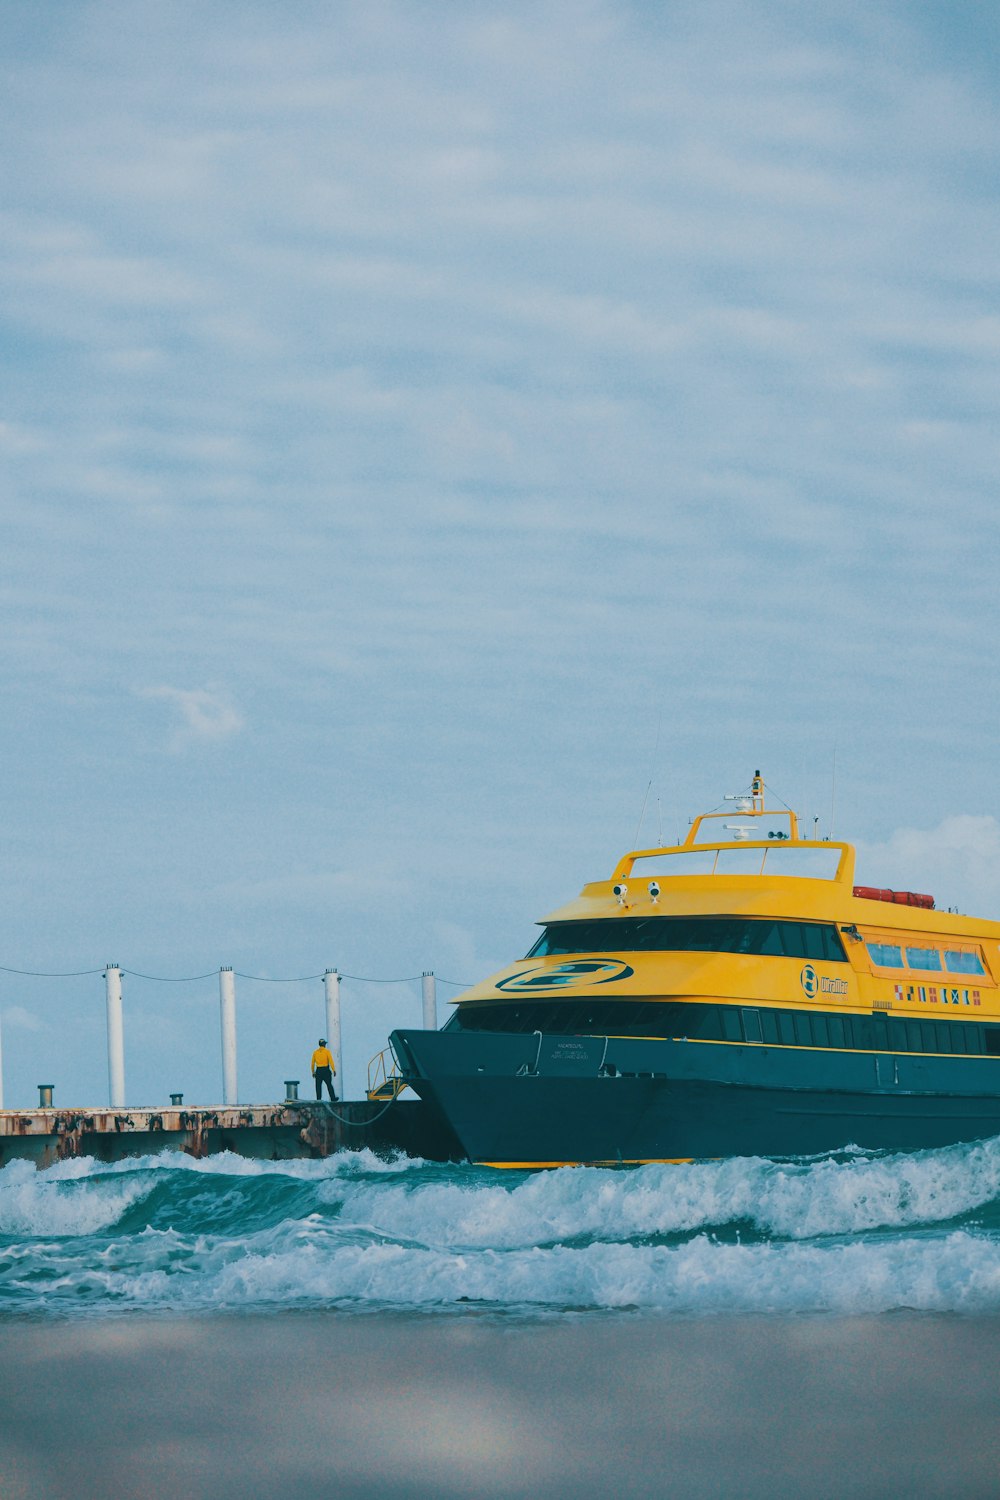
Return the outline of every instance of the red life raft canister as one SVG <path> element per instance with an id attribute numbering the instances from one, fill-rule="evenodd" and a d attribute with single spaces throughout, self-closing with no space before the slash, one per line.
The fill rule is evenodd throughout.
<path id="1" fill-rule="evenodd" d="M 917 907 L 925 909 L 935 909 L 934 897 L 928 894 L 860 886 L 853 886 L 853 893 L 855 897 Z"/>

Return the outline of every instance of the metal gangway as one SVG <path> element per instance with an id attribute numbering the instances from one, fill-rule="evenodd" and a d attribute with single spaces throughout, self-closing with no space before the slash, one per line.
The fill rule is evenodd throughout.
<path id="1" fill-rule="evenodd" d="M 400 1074 L 397 1061 L 390 1046 L 377 1054 L 370 1060 L 368 1067 L 367 1098 L 372 1101 L 393 1101 L 409 1086 Z"/>

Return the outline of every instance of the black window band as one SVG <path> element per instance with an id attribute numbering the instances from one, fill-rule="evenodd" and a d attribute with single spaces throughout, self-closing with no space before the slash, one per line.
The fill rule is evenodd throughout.
<path id="1" fill-rule="evenodd" d="M 646 918 L 606 918 L 557 923 L 547 926 L 527 957 L 555 955 L 654 951 L 726 953 L 784 957 L 846 963 L 846 955 L 836 925 L 767 918 L 751 919 L 728 917 L 683 918 L 666 916 Z"/>

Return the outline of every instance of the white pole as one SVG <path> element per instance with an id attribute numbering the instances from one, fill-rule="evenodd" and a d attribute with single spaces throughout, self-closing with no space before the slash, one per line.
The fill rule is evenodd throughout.
<path id="1" fill-rule="evenodd" d="M 236 1000 L 233 967 L 222 967 L 220 971 L 220 1001 L 223 1077 L 223 1104 L 234 1105 L 238 1102 L 237 1073 Z"/>
<path id="2" fill-rule="evenodd" d="M 105 972 L 106 985 L 107 1035 L 110 1104 L 112 1108 L 125 1108 L 124 1046 L 121 971 L 117 965 L 109 964 Z"/>
<path id="3" fill-rule="evenodd" d="M 436 980 L 433 972 L 424 971 L 422 977 L 423 1021 L 424 1029 L 437 1030 L 436 1011 Z"/>
<path id="4" fill-rule="evenodd" d="M 326 1018 L 326 1035 L 329 1048 L 333 1055 L 339 1081 L 339 1088 L 335 1079 L 335 1090 L 343 1101 L 346 1097 L 346 1093 L 343 1078 L 342 1040 L 340 998 L 340 976 L 337 970 L 327 969 L 324 975 Z"/>

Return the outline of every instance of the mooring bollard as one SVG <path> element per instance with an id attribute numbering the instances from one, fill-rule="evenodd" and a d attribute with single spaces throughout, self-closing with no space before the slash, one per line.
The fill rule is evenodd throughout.
<path id="1" fill-rule="evenodd" d="M 183 1103 L 183 1093 L 170 1093 L 171 1106 L 175 1107 L 180 1107 Z"/>
<path id="2" fill-rule="evenodd" d="M 53 1108 L 53 1097 L 54 1085 L 50 1084 L 38 1084 L 39 1096 L 39 1108 Z"/>
<path id="3" fill-rule="evenodd" d="M 285 1080 L 285 1102 L 297 1102 L 299 1098 L 298 1090 L 300 1081 L 296 1079 L 294 1080 Z"/>

